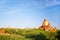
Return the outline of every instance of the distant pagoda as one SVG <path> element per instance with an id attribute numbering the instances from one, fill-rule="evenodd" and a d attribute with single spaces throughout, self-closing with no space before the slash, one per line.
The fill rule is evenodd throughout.
<path id="1" fill-rule="evenodd" d="M 41 27 L 42 28 L 46 27 L 50 27 L 51 26 L 49 22 L 48 22 L 45 18 Z"/>
<path id="2" fill-rule="evenodd" d="M 48 31 L 55 32 L 56 30 L 56 26 L 55 28 L 51 27 L 50 23 L 45 19 L 44 20 L 42 24 L 43 25 L 38 28 L 41 28 L 46 31 Z"/>

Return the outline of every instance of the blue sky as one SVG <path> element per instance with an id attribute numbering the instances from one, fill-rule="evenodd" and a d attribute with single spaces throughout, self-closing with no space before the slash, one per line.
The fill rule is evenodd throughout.
<path id="1" fill-rule="evenodd" d="M 32 28 L 41 26 L 42 23 L 45 17 L 49 22 L 50 22 L 52 26 L 57 26 L 55 27 L 60 28 L 60 0 L 0 0 L 0 27 L 5 27 L 10 26 L 16 28 L 14 27 L 22 28 L 26 28 L 27 27 Z"/>

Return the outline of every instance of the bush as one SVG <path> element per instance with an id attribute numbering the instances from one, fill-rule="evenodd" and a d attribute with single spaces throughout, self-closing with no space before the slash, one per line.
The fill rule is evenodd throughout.
<path id="1" fill-rule="evenodd" d="M 41 29 L 31 29 L 25 30 L 27 29 L 22 29 L 14 28 L 16 29 L 12 28 L 8 29 L 9 28 L 2 28 L 6 31 L 4 32 L 6 33 L 0 34 L 0 40 L 60 40 L 60 30 L 57 30 L 57 32 L 48 32 Z M 0 30 L 2 30 L 1 28 Z"/>

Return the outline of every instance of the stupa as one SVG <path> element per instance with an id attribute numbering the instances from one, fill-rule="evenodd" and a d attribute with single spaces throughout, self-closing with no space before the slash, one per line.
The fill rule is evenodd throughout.
<path id="1" fill-rule="evenodd" d="M 41 27 L 50 27 L 51 26 L 49 22 L 48 22 L 45 18 Z"/>
<path id="2" fill-rule="evenodd" d="M 45 18 L 42 24 L 43 25 L 38 28 L 41 28 L 46 31 L 56 31 L 56 26 L 55 28 L 51 27 L 51 25 Z"/>

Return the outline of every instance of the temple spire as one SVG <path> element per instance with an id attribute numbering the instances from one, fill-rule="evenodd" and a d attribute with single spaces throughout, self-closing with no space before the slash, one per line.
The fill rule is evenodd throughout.
<path id="1" fill-rule="evenodd" d="M 50 25 L 48 21 L 45 19 L 44 18 L 43 24 L 41 25 L 46 26 Z"/>

